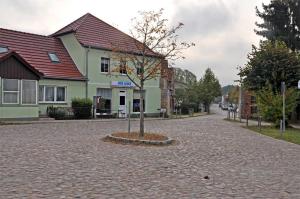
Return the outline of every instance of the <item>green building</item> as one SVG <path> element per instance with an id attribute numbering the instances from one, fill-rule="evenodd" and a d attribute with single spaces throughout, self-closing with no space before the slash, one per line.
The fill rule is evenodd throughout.
<path id="1" fill-rule="evenodd" d="M 115 43 L 128 50 L 134 53 L 136 49 L 134 44 L 136 41 L 131 37 L 88 13 L 51 35 L 45 36 L 4 29 L 0 28 L 0 87 L 1 91 L 0 96 L 0 119 L 35 119 L 46 114 L 49 106 L 71 107 L 71 99 L 75 97 L 94 99 L 96 103 L 101 98 L 101 110 L 96 111 L 96 115 L 107 114 L 113 114 L 123 117 L 129 112 L 128 108 L 131 107 L 131 113 L 138 114 L 140 101 L 139 98 L 139 93 L 133 82 L 128 79 L 124 71 L 118 71 L 112 72 L 116 64 L 114 59 L 113 44 Z M 147 81 L 144 89 L 145 97 L 144 106 L 146 115 L 151 116 L 159 115 L 162 102 L 162 98 L 161 77 Z M 154 59 L 157 59 L 154 55 L 148 54 Z"/>

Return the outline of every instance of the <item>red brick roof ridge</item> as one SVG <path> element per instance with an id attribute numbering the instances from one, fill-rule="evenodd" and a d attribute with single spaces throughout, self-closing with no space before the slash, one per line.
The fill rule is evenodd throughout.
<path id="1" fill-rule="evenodd" d="M 50 35 L 53 36 L 57 36 L 71 32 L 75 31 L 75 35 L 80 43 L 84 46 L 101 47 L 99 46 L 87 44 L 85 42 L 81 42 L 81 39 L 76 36 L 78 36 L 76 33 L 88 18 L 89 17 L 91 17 L 100 22 L 106 25 L 115 30 L 115 31 L 121 33 L 123 37 L 124 36 L 130 39 L 134 44 L 136 48 L 135 50 L 129 50 L 126 52 L 133 53 L 140 53 L 135 51 L 139 50 L 138 49 L 137 44 L 138 43 L 142 45 L 142 42 L 134 38 L 128 34 L 104 21 L 95 16 L 90 13 L 86 13 L 86 14 L 70 23 L 64 27 L 52 34 Z M 159 57 L 161 57 L 159 53 L 154 52 L 153 50 L 148 47 L 147 46 L 148 55 Z M 77 23 L 79 24 L 74 27 L 72 27 L 72 26 Z M 105 47 L 101 46 L 103 49 L 107 49 Z"/>
<path id="2" fill-rule="evenodd" d="M 3 30 L 13 32 L 26 34 L 38 36 L 42 37 L 51 38 L 50 36 L 40 34 L 25 32 L 26 31 L 15 30 L 11 29 L 3 28 L 0 27 L 0 31 L 2 29 Z"/>
<path id="3" fill-rule="evenodd" d="M 64 34 L 71 31 L 76 31 L 81 25 L 85 20 L 87 17 L 87 16 L 91 15 L 90 13 L 86 13 L 86 14 L 75 20 L 63 27 L 57 31 L 53 33 L 50 35 L 48 36 L 58 36 L 62 34 Z M 79 22 L 80 20 L 80 23 L 76 26 L 75 27 L 75 28 L 71 26 L 77 22 Z M 69 29 L 67 28 L 71 28 L 71 30 L 65 30 L 64 32 L 64 29 Z"/>

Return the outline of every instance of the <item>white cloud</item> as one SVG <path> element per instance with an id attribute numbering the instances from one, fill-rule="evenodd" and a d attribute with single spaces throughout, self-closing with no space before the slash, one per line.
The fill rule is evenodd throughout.
<path id="1" fill-rule="evenodd" d="M 253 30 L 255 27 L 254 23 L 258 20 L 255 15 L 255 6 L 260 6 L 262 2 L 269 2 L 269 0 L 205 0 L 154 0 L 150 1 L 144 0 L 129 0 L 125 1 L 113 0 L 107 1 L 86 0 L 0 0 L 0 27 L 47 35 L 52 33 L 88 12 L 89 12 L 110 24 L 118 27 L 123 31 L 128 32 L 130 26 L 131 18 L 137 16 L 139 10 L 157 10 L 161 8 L 165 8 L 165 16 L 170 19 L 170 22 L 184 22 L 185 28 L 181 33 L 184 40 L 195 42 L 197 46 L 188 50 L 186 54 L 187 59 L 182 61 L 178 62 L 177 66 L 190 70 L 200 77 L 203 73 L 206 67 L 211 67 L 219 78 L 222 84 L 228 84 L 233 82 L 237 77 L 235 67 L 245 63 L 247 54 L 251 49 L 251 44 L 257 44 L 260 38 L 256 36 Z"/>

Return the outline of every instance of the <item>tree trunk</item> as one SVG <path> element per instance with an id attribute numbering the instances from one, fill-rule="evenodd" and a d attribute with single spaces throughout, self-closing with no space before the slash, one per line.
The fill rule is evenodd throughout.
<path id="1" fill-rule="evenodd" d="M 210 104 L 208 103 L 206 103 L 205 107 L 206 105 L 206 109 L 208 115 L 210 112 Z"/>
<path id="2" fill-rule="evenodd" d="M 140 93 L 140 131 L 139 135 L 140 137 L 144 137 L 144 109 L 143 105 L 144 99 L 144 92 L 143 85 L 144 87 L 144 82 L 141 82 Z"/>

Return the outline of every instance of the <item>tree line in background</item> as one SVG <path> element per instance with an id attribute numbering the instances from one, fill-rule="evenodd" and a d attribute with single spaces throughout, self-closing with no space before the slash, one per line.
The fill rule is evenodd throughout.
<path id="1" fill-rule="evenodd" d="M 257 9 L 257 15 L 264 21 L 261 23 L 255 23 L 259 29 L 254 31 L 258 34 L 267 39 L 260 42 L 259 46 L 253 46 L 252 51 L 248 55 L 248 61 L 245 66 L 240 68 L 239 74 L 242 78 L 242 85 L 255 93 L 259 112 L 266 119 L 277 124 L 278 125 L 282 115 L 282 106 L 281 83 L 284 82 L 287 88 L 286 97 L 286 113 L 288 117 L 298 104 L 299 93 L 297 89 L 297 84 L 300 79 L 300 56 L 299 52 L 300 48 L 300 0 L 273 0 L 268 4 L 263 4 L 263 10 L 261 11 Z"/>
<path id="2" fill-rule="evenodd" d="M 210 113 L 210 106 L 216 97 L 221 96 L 221 87 L 219 82 L 215 75 L 209 67 L 205 72 L 204 76 L 198 81 L 192 82 L 188 84 L 186 88 L 176 89 L 175 95 L 175 99 L 177 108 L 179 108 L 184 112 L 182 113 L 187 113 L 188 109 L 192 108 L 196 111 L 199 111 L 200 105 L 202 104 L 204 108 L 204 111 Z"/>

